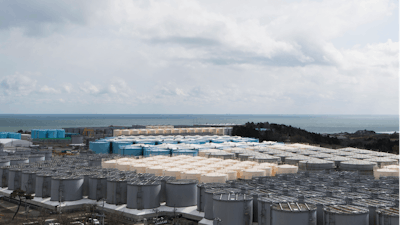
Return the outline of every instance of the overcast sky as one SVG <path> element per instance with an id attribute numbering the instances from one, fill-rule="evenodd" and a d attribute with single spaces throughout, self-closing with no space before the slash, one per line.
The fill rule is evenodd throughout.
<path id="1" fill-rule="evenodd" d="M 227 1 L 201 0 L 120 1 L 78 0 L 58 1 L 54 0 L 38 1 L 0 0 L 0 113 L 156 113 L 201 114 L 205 113 L 258 114 L 399 114 L 399 6 L 397 0 L 324 0 L 320 1 L 280 0 L 231 0 Z"/>

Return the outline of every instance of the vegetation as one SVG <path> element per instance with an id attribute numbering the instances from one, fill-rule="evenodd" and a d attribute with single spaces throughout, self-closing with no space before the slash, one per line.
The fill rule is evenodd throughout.
<path id="1" fill-rule="evenodd" d="M 324 147 L 336 148 L 353 147 L 398 154 L 399 152 L 399 134 L 377 134 L 372 131 L 358 131 L 353 134 L 347 133 L 328 135 L 310 132 L 302 129 L 284 125 L 265 122 L 266 123 L 257 123 L 249 122 L 242 126 L 234 126 L 231 134 L 244 137 L 252 137 L 257 138 L 261 141 L 272 141 L 296 143 L 307 143 Z"/>

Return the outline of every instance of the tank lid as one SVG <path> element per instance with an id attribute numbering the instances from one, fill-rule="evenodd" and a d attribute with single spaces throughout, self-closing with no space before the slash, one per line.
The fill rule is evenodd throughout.
<path id="1" fill-rule="evenodd" d="M 199 182 L 196 180 L 183 179 L 181 180 L 168 180 L 167 183 L 170 184 L 182 185 L 189 184 L 196 184 Z"/>
<path id="2" fill-rule="evenodd" d="M 316 210 L 316 206 L 313 204 L 304 203 L 292 202 L 286 202 L 282 203 L 276 203 L 271 207 L 276 210 L 295 212 L 302 212 L 307 211 Z"/>
<path id="3" fill-rule="evenodd" d="M 399 214 L 399 208 L 389 207 L 387 208 L 385 208 L 377 209 L 377 213 L 379 213 L 390 216 L 397 216 L 398 218 Z"/>
<path id="4" fill-rule="evenodd" d="M 252 200 L 253 198 L 252 196 L 247 194 L 237 193 L 231 192 L 233 193 L 223 193 L 219 194 L 219 193 L 214 195 L 213 198 L 214 200 L 221 201 L 245 201 Z"/>
<path id="5" fill-rule="evenodd" d="M 139 180 L 135 180 L 133 181 L 128 183 L 128 185 L 139 186 L 156 186 L 161 185 L 161 182 L 160 181 L 152 180 L 145 180 L 143 181 Z"/>
<path id="6" fill-rule="evenodd" d="M 324 211 L 333 213 L 338 214 L 360 214 L 367 213 L 369 212 L 368 208 L 360 207 L 361 206 L 347 205 L 330 205 L 332 206 L 328 206 L 324 207 Z"/>
<path id="7" fill-rule="evenodd" d="M 259 201 L 267 203 L 277 203 L 288 202 L 292 202 L 297 201 L 297 198 L 288 196 L 272 196 L 268 197 L 262 197 L 257 200 Z"/>
<path id="8" fill-rule="evenodd" d="M 312 204 L 318 205 L 316 204 L 321 204 L 326 206 L 327 205 L 339 205 L 346 204 L 345 200 L 336 198 L 328 197 L 318 197 L 316 198 L 306 198 L 303 200 L 307 203 Z"/>

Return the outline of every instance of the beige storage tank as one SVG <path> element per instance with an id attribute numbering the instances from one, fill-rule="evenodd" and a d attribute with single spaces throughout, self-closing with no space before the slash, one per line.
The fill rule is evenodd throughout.
<path id="1" fill-rule="evenodd" d="M 227 180 L 228 176 L 227 174 L 217 173 L 211 173 L 207 174 L 203 174 L 201 177 L 200 182 L 207 183 L 225 183 Z"/>
<path id="2" fill-rule="evenodd" d="M 117 137 L 118 136 L 122 135 L 122 131 L 118 129 L 114 129 L 116 130 L 113 130 L 113 136 Z"/>
<path id="3" fill-rule="evenodd" d="M 378 169 L 373 171 L 375 179 L 379 179 L 379 177 L 389 176 L 393 177 L 397 176 L 398 178 L 399 174 L 399 171 L 394 169 L 390 169 L 384 168 L 382 169 Z"/>
<path id="4" fill-rule="evenodd" d="M 140 129 L 139 132 L 139 134 L 147 135 L 148 134 L 148 130 L 146 129 Z"/>
<path id="5" fill-rule="evenodd" d="M 266 171 L 265 172 L 265 176 L 272 176 L 272 168 L 270 167 L 261 166 L 252 167 L 255 169 L 262 170 Z"/>
<path id="6" fill-rule="evenodd" d="M 125 129 L 123 130 L 122 131 L 122 135 L 129 136 L 131 134 L 130 131 L 131 130 Z"/>
<path id="7" fill-rule="evenodd" d="M 110 160 L 106 161 L 103 161 L 102 163 L 102 167 L 105 168 L 115 168 L 116 164 L 116 160 Z"/>
<path id="8" fill-rule="evenodd" d="M 264 170 L 258 169 L 252 168 L 254 169 L 249 169 L 243 170 L 243 174 L 241 178 L 244 179 L 252 179 L 253 177 L 266 176 L 266 171 Z"/>
<path id="9" fill-rule="evenodd" d="M 155 135 L 156 134 L 156 130 L 154 129 L 148 129 L 148 132 L 146 132 L 150 135 Z"/>
<path id="10" fill-rule="evenodd" d="M 172 129 L 165 129 L 164 132 L 164 134 L 171 134 L 172 133 Z"/>
<path id="11" fill-rule="evenodd" d="M 155 174 L 153 175 L 159 176 L 163 176 L 163 172 L 164 168 L 161 166 L 152 166 L 154 167 L 149 167 L 146 169 L 146 173 Z"/>
<path id="12" fill-rule="evenodd" d="M 400 167 L 399 169 L 399 165 L 388 165 L 390 166 L 385 166 L 384 168 L 392 170 L 396 170 L 399 171 Z"/>
<path id="13" fill-rule="evenodd" d="M 271 169 L 271 176 L 275 176 L 277 171 L 277 166 L 279 165 L 272 163 L 262 163 L 258 166 L 263 167 L 270 167 Z"/>
<path id="14" fill-rule="evenodd" d="M 293 165 L 279 165 L 277 166 L 277 170 L 276 174 L 280 174 L 297 173 L 298 171 L 298 167 Z"/>
<path id="15" fill-rule="evenodd" d="M 181 177 L 181 179 L 189 179 L 196 180 L 200 181 L 201 175 L 202 177 L 202 172 L 197 170 L 190 170 L 192 171 L 188 171 L 182 172 Z"/>
<path id="16" fill-rule="evenodd" d="M 118 162 L 115 167 L 117 169 L 123 171 L 129 171 L 130 169 L 131 162 L 130 161 L 126 161 L 124 162 Z"/>
<path id="17" fill-rule="evenodd" d="M 187 129 L 183 128 L 180 128 L 179 131 L 180 134 L 188 133 Z"/>
<path id="18" fill-rule="evenodd" d="M 171 129 L 172 133 L 175 134 L 179 134 L 180 133 L 180 129 L 174 128 L 176 129 Z"/>
<path id="19" fill-rule="evenodd" d="M 147 164 L 143 163 L 139 164 L 136 164 L 132 166 L 131 164 L 131 168 L 138 173 L 146 173 Z"/>
<path id="20" fill-rule="evenodd" d="M 184 172 L 185 172 L 185 170 L 181 168 L 173 168 L 165 170 L 164 171 L 164 176 L 172 176 L 176 178 L 177 179 L 181 179 L 181 173 Z"/>
<path id="21" fill-rule="evenodd" d="M 131 135 L 139 135 L 140 134 L 139 130 L 136 129 L 132 129 L 131 131 Z"/>

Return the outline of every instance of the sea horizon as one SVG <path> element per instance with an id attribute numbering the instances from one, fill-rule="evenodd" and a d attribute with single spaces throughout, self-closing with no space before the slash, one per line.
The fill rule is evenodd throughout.
<path id="1" fill-rule="evenodd" d="M 321 133 L 339 133 L 344 132 L 353 133 L 358 130 L 372 130 L 378 133 L 388 133 L 399 132 L 399 116 L 390 114 L 384 115 L 374 115 L 362 114 L 358 115 L 352 114 L 347 115 L 343 114 L 0 114 L 0 131 L 5 131 L 14 132 L 20 130 L 43 129 L 77 127 L 100 127 L 113 125 L 118 126 L 147 125 L 189 125 L 212 124 L 235 124 L 240 125 L 249 122 L 265 122 L 282 124 L 306 130 L 310 132 Z"/>

